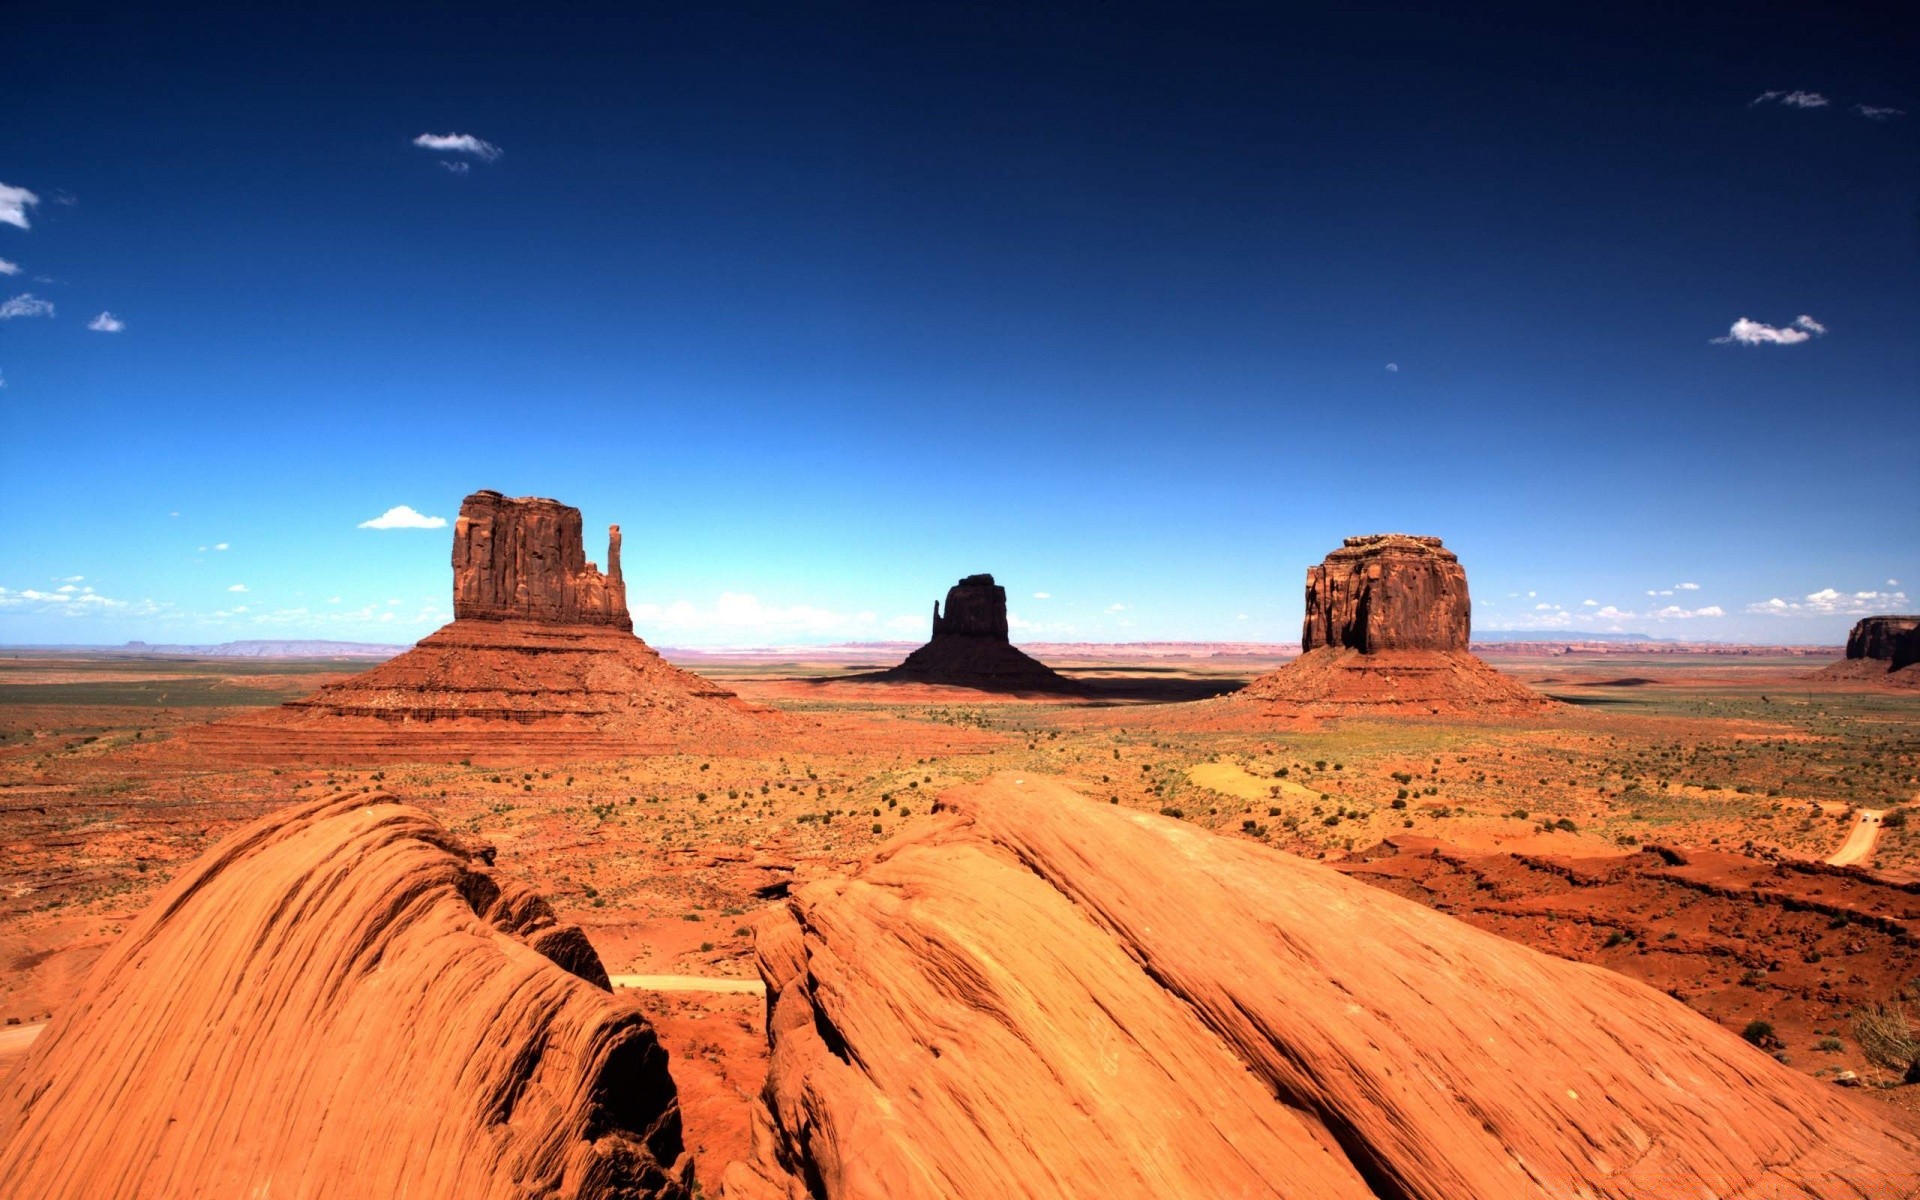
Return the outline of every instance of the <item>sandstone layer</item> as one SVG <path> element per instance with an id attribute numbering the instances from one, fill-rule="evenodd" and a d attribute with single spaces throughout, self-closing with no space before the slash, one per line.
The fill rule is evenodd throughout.
<path id="1" fill-rule="evenodd" d="M 605 971 L 579 929 L 558 925 L 544 899 L 490 871 L 491 850 L 464 844 L 425 814 L 382 794 L 357 794 L 291 806 L 224 839 L 169 885 L 97 963 L 78 1002 L 48 1026 L 0 1097 L 0 1197 L 38 1200 L 231 1196 L 683 1197 L 685 1172 L 678 1109 L 665 1055 L 641 1012 L 611 995 Z"/>
<path id="2" fill-rule="evenodd" d="M 1010 644 L 1006 590 L 987 573 L 963 577 L 947 594 L 944 616 L 939 602 L 934 602 L 931 639 L 891 670 L 862 677 L 877 680 L 942 684 L 997 691 L 1044 691 L 1061 692 L 1077 690 L 1079 686 Z"/>
<path id="3" fill-rule="evenodd" d="M 1050 781 L 1006 776 L 943 795 L 943 820 L 880 849 L 855 872 L 806 882 L 757 934 L 761 972 L 769 989 L 771 1062 L 754 1161 L 729 1168 L 725 1194 L 736 1199 L 1257 1196 L 1453 1200 L 1462 1197 L 1912 1197 L 1920 1142 L 1835 1088 L 1801 1076 L 1659 992 L 1604 970 L 1551 958 L 1254 842 L 1211 835 L 1178 821 L 1097 805 Z"/>
<path id="4" fill-rule="evenodd" d="M 671 665 L 632 632 L 620 564 L 620 528 L 611 527 L 608 574 L 583 558 L 579 510 L 542 498 L 511 499 L 484 490 L 466 498 L 455 529 L 453 558 L 456 618 L 403 655 L 282 707 L 211 725 L 184 739 L 190 751 L 230 761 L 348 763 L 420 760 L 518 761 L 528 757 L 598 757 L 699 748 L 717 751 L 763 744 L 782 730 L 782 718 L 689 671 Z"/>
<path id="5" fill-rule="evenodd" d="M 1307 572 L 1301 658 L 1252 682 L 1229 703 L 1262 705 L 1286 715 L 1317 716 L 1375 713 L 1441 715 L 1522 713 L 1539 709 L 1551 702 L 1468 653 L 1471 605 L 1465 572 L 1455 555 L 1435 537 L 1385 534 L 1345 538 L 1344 544 Z"/>

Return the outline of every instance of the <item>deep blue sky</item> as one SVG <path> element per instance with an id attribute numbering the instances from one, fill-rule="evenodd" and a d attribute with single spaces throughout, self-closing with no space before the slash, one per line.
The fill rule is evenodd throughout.
<path id="1" fill-rule="evenodd" d="M 1804 4 L 1677 17 L 1663 6 L 1370 8 L 1340 15 L 1274 6 L 630 4 L 599 18 L 548 5 L 321 8 L 20 4 L 10 6 L 0 47 L 0 183 L 39 197 L 0 229 L 1 301 L 27 293 L 55 311 L 0 321 L 0 642 L 198 641 L 298 636 L 411 640 L 446 618 L 448 532 L 357 528 L 396 504 L 450 519 L 471 489 L 552 495 L 623 526 L 640 633 L 665 645 L 919 636 L 930 604 L 961 573 L 996 572 L 1029 639 L 1294 639 L 1304 570 L 1349 533 L 1439 533 L 1468 565 L 1479 627 L 1629 628 L 1669 636 L 1804 642 L 1839 639 L 1857 612 L 1920 608 L 1920 145 L 1915 43 L 1885 16 Z M 496 160 L 414 146 L 417 134 L 471 134 L 503 152 Z M 1794 344 L 1717 343 L 1741 317 L 1800 337 Z"/>

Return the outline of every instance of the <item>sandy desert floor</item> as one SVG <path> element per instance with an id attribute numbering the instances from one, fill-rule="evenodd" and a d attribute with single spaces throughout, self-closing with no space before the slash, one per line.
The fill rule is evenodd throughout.
<path id="1" fill-rule="evenodd" d="M 290 798 L 384 786 L 499 847 L 499 865 L 538 886 L 590 939 L 668 1044 L 702 1174 L 746 1152 L 745 1103 L 764 1075 L 764 1038 L 750 950 L 755 914 L 807 872 L 852 860 L 928 814 L 943 788 L 1005 769 L 1064 777 L 1085 794 L 1320 858 L 1367 881 L 1556 955 L 1600 964 L 1663 989 L 1736 1031 L 1765 1020 L 1764 1047 L 1810 1075 L 1892 1084 L 1860 1051 L 1849 1022 L 1862 1006 L 1920 999 L 1920 834 L 1904 818 L 1920 797 L 1920 696 L 1810 678 L 1822 662 L 1801 657 L 1633 655 L 1495 656 L 1495 665 L 1564 703 L 1528 720 L 1265 721 L 1216 699 L 1278 662 L 1249 655 L 1055 663 L 1093 686 L 1086 697 L 1016 697 L 924 686 L 845 682 L 847 662 L 704 657 L 689 665 L 756 702 L 825 718 L 820 728 L 866 735 L 762 757 L 680 755 L 559 763 L 241 768 L 164 753 L 179 729 L 301 695 L 356 668 L 347 663 L 30 656 L 0 657 L 0 1073 L 8 1070 L 38 1025 L 71 1001 L 92 961 L 164 881 L 221 835 Z M 1911 1110 L 1917 1088 L 1887 1086 L 1868 1093 Z M 1876 812 L 1877 837 L 1854 833 L 1862 812 Z M 1858 866 L 1826 865 L 1850 841 Z"/>

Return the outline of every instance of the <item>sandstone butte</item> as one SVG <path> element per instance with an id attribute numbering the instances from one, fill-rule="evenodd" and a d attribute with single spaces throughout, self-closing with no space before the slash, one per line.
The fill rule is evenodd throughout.
<path id="1" fill-rule="evenodd" d="M 611 526 L 607 573 L 585 559 L 580 510 L 546 498 L 509 498 L 484 489 L 465 498 L 453 534 L 454 619 L 405 654 L 279 708 L 215 723 L 184 739 L 192 752 L 241 761 L 513 760 L 533 755 L 572 757 L 756 744 L 781 729 L 784 719 L 689 671 L 670 665 L 632 631 L 621 564 L 621 530 Z"/>
<path id="2" fill-rule="evenodd" d="M 1881 615 L 1861 618 L 1850 631 L 1844 660 L 1833 664 L 1820 673 L 1820 677 L 1850 679 L 1920 688 L 1920 615 Z"/>
<path id="3" fill-rule="evenodd" d="M 0 1196 L 12 1200 L 235 1197 L 685 1197 L 688 1166 L 668 1061 L 643 1013 L 612 995 L 603 966 L 578 928 L 558 925 L 544 899 L 488 869 L 492 851 L 463 843 L 422 812 L 383 794 L 353 794 L 291 806 L 226 838 L 173 881 L 96 965 L 77 1003 L 53 1021 L 0 1092 Z"/>
<path id="4" fill-rule="evenodd" d="M 1465 573 L 1457 558 L 1437 537 L 1384 534 L 1352 537 L 1307 572 L 1301 658 L 1253 682 L 1224 702 L 1310 716 L 1373 712 L 1450 715 L 1526 713 L 1540 710 L 1553 703 L 1468 653 L 1471 605 Z"/>
<path id="5" fill-rule="evenodd" d="M 1004 586 L 996 584 L 991 574 L 975 574 L 963 578 L 947 593 L 944 617 L 938 600 L 934 603 L 930 641 L 910 654 L 901 664 L 887 671 L 869 674 L 861 678 L 885 681 L 943 684 L 993 691 L 1020 692 L 1066 692 L 1078 690 L 1078 685 L 1013 646 L 1010 642 L 1007 599 Z"/>
<path id="6" fill-rule="evenodd" d="M 1209 834 L 1176 820 L 1095 804 L 1050 781 L 1006 775 L 943 795 L 944 817 L 879 849 L 855 870 L 802 883 L 756 935 L 760 970 L 769 988 L 771 1061 L 751 1162 L 729 1165 L 723 1187 L 731 1200 L 1065 1197 L 1293 1197 L 1413 1200 L 1877 1198 L 1915 1196 L 1920 1140 L 1840 1090 L 1797 1073 L 1665 995 L 1606 970 L 1549 957 L 1261 844 Z"/>

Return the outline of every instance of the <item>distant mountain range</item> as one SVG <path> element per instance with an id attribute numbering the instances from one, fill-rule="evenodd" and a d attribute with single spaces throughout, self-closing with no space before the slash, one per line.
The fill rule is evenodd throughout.
<path id="1" fill-rule="evenodd" d="M 1684 639 L 1670 638 L 1635 632 L 1603 632 L 1554 629 L 1516 630 L 1475 630 L 1472 635 L 1472 642 L 1622 642 L 1645 643 L 1678 642 Z"/>
<path id="2" fill-rule="evenodd" d="M 211 645 L 150 644 L 134 640 L 118 647 L 100 647 L 121 653 L 135 655 L 209 657 L 218 658 L 342 658 L 383 660 L 397 656 L 409 647 L 396 645 L 323 640 L 240 640 Z"/>

